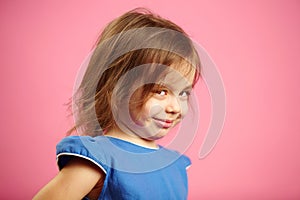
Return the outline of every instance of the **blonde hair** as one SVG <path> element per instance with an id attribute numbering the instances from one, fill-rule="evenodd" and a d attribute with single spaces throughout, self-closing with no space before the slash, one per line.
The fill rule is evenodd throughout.
<path id="1" fill-rule="evenodd" d="M 139 100 L 131 103 L 136 107 L 141 107 L 147 99 L 156 82 L 167 73 L 165 68 L 157 67 L 158 65 L 171 66 L 174 68 L 180 68 L 185 63 L 189 63 L 188 67 L 184 70 L 186 74 L 195 73 L 193 85 L 196 83 L 200 75 L 200 61 L 196 50 L 192 42 L 184 31 L 178 26 L 170 21 L 152 13 L 145 9 L 138 8 L 128 12 L 117 18 L 108 24 L 99 37 L 81 83 L 73 98 L 73 105 L 77 105 L 73 109 L 73 113 L 76 117 L 75 126 L 68 132 L 69 134 L 75 130 L 80 130 L 81 134 L 94 136 L 98 135 L 102 135 L 104 131 L 112 128 L 116 125 L 112 109 L 117 109 L 124 104 L 124 99 L 129 99 L 135 84 L 143 85 L 140 88 Z M 141 65 L 145 66 L 137 73 L 127 73 Z M 113 101 L 112 97 L 113 92 L 118 95 Z M 115 88 L 117 83 L 123 87 Z"/>

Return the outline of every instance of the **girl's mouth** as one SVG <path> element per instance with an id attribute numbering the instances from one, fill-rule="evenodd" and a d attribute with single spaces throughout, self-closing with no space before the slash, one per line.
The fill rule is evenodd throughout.
<path id="1" fill-rule="evenodd" d="M 161 128 L 167 129 L 173 126 L 173 124 L 174 120 L 169 119 L 165 119 L 153 118 L 156 124 Z"/>

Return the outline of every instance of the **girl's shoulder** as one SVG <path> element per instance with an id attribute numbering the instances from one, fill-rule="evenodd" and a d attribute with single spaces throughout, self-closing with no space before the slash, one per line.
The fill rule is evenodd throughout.
<path id="1" fill-rule="evenodd" d="M 56 149 L 57 163 L 60 169 L 62 169 L 73 157 L 82 158 L 88 160 L 95 164 L 99 167 L 105 172 L 107 171 L 107 167 L 105 164 L 105 149 L 102 144 L 106 143 L 105 142 L 105 138 L 103 137 L 80 136 L 79 136 L 69 136 L 64 138 L 56 145 Z"/>
<path id="2" fill-rule="evenodd" d="M 76 154 L 80 154 L 84 156 L 88 155 L 90 153 L 90 149 L 94 147 L 95 145 L 99 145 L 99 138 L 97 141 L 98 141 L 97 144 L 95 138 L 90 136 L 69 136 L 64 138 L 57 144 L 56 148 L 56 152 L 58 156 L 62 153 Z"/>
<path id="3" fill-rule="evenodd" d="M 92 137 L 90 136 L 68 136 L 60 141 L 57 145 L 56 149 L 57 157 L 57 162 L 60 169 L 64 167 L 69 160 L 73 157 L 80 157 L 89 160 L 101 168 L 105 172 L 113 167 L 114 168 L 122 171 L 133 172 L 146 172 L 160 169 L 173 164 L 182 168 L 186 168 L 192 164 L 188 157 L 173 150 L 160 146 L 160 149 L 151 149 L 136 145 L 119 139 L 103 136 Z M 142 168 L 139 166 L 146 166 Z"/>

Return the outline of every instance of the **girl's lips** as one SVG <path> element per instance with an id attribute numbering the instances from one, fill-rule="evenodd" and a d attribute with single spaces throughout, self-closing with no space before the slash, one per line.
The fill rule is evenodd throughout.
<path id="1" fill-rule="evenodd" d="M 155 118 L 153 118 L 156 123 L 160 128 L 164 128 L 166 129 L 172 127 L 174 121 L 172 120 L 168 120 L 167 118 L 167 120 Z"/>

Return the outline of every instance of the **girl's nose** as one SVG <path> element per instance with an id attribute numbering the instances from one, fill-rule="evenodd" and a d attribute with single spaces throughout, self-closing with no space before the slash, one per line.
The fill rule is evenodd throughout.
<path id="1" fill-rule="evenodd" d="M 175 114 L 180 112 L 181 110 L 181 108 L 178 100 L 174 95 L 170 95 L 168 99 L 168 101 L 166 107 L 166 112 Z"/>

